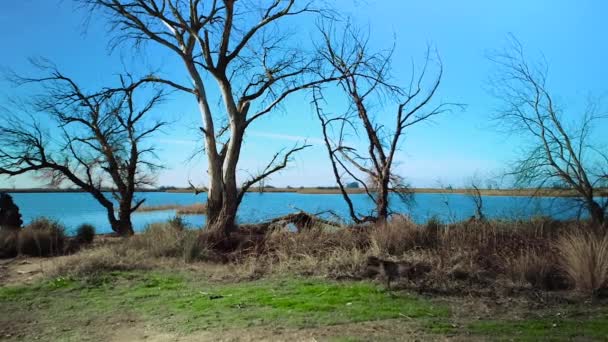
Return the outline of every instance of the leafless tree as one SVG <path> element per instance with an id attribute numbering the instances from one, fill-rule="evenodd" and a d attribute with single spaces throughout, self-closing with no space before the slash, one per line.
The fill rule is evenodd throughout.
<path id="1" fill-rule="evenodd" d="M 277 109 L 289 95 L 333 79 L 320 74 L 320 59 L 312 58 L 297 46 L 299 42 L 283 29 L 288 18 L 307 14 L 318 15 L 322 13 L 309 2 L 297 6 L 294 0 L 248 1 L 224 0 L 79 0 L 90 8 L 103 10 L 116 29 L 118 42 L 128 40 L 138 45 L 145 42 L 154 42 L 174 53 L 182 63 L 191 81 L 191 86 L 173 80 L 151 75 L 151 79 L 192 95 L 197 102 L 202 118 L 209 179 L 207 210 L 207 230 L 226 235 L 233 229 L 237 210 L 244 193 L 253 185 L 268 176 L 285 168 L 290 157 L 306 145 L 300 145 L 272 159 L 275 163 L 266 167 L 264 172 L 251 178 L 239 187 L 237 183 L 237 167 L 246 130 L 252 123 Z M 219 90 L 225 109 L 213 111 L 207 94 L 209 86 L 216 86 Z"/>
<path id="2" fill-rule="evenodd" d="M 498 67 L 498 73 L 492 80 L 493 92 L 503 105 L 495 116 L 502 126 L 515 133 L 529 138 L 530 144 L 523 154 L 522 158 L 516 161 L 511 173 L 515 178 L 518 185 L 543 187 L 549 184 L 562 183 L 575 190 L 582 207 L 587 210 L 592 221 L 599 224 L 604 224 L 608 202 L 605 197 L 599 200 L 599 190 L 608 186 L 608 156 L 593 142 L 592 131 L 597 121 L 606 117 L 600 111 L 597 102 L 591 101 L 585 111 L 572 117 L 574 122 L 570 125 L 564 116 L 563 110 L 556 102 L 547 84 L 548 67 L 544 60 L 537 63 L 528 63 L 522 45 L 512 36 L 509 45 L 504 51 L 493 54 L 490 58 Z"/>
<path id="3" fill-rule="evenodd" d="M 323 45 L 319 47 L 320 53 L 328 64 L 332 66 L 339 77 L 338 83 L 348 100 L 350 107 L 343 115 L 330 115 L 322 109 L 322 91 L 314 91 L 313 103 L 320 121 L 325 142 L 335 178 L 349 209 L 352 220 L 357 223 L 383 221 L 390 215 L 389 192 L 403 197 L 409 194 L 408 188 L 401 177 L 394 173 L 396 154 L 400 147 L 400 143 L 409 128 L 443 113 L 449 112 L 456 105 L 448 103 L 433 104 L 433 100 L 441 81 L 443 69 L 439 57 L 432 61 L 431 50 L 427 50 L 425 63 L 420 73 L 416 76 L 413 71 L 408 87 L 403 88 L 390 83 L 390 66 L 392 50 L 376 53 L 369 53 L 367 45 L 369 40 L 349 25 L 340 35 L 331 27 L 321 29 L 324 36 Z M 375 205 L 375 210 L 368 215 L 362 215 L 356 212 L 353 203 L 344 187 L 343 177 L 351 178 L 358 182 Z M 357 135 L 362 129 L 367 148 L 359 149 L 348 144 L 349 135 Z M 428 82 L 427 69 L 434 61 L 438 69 L 437 74 Z M 393 105 L 397 107 L 388 116 L 384 109 Z M 389 102 L 390 105 L 378 105 L 383 101 Z"/>
<path id="4" fill-rule="evenodd" d="M 66 181 L 74 184 L 92 195 L 106 210 L 111 228 L 120 235 L 133 235 L 131 214 L 141 206 L 145 199 L 135 199 L 135 190 L 154 184 L 154 173 L 159 167 L 154 161 L 154 147 L 145 142 L 147 138 L 160 129 L 165 123 L 151 120 L 149 114 L 164 96 L 160 90 L 143 89 L 146 81 L 134 81 L 130 76 L 120 77 L 121 85 L 115 88 L 106 88 L 98 92 L 87 92 L 72 79 L 59 72 L 55 67 L 47 63 L 40 68 L 48 75 L 40 78 L 14 77 L 14 81 L 21 85 L 30 84 L 34 89 L 41 88 L 41 94 L 26 101 L 16 109 L 4 108 L 0 123 L 0 174 L 12 176 L 27 174 L 33 174 L 48 181 L 53 186 L 59 186 Z M 135 93 L 150 94 L 146 101 L 139 104 Z"/>
<path id="5" fill-rule="evenodd" d="M 467 182 L 465 186 L 466 192 L 467 197 L 469 197 L 475 206 L 475 213 L 473 217 L 476 220 L 481 221 L 485 221 L 484 209 L 483 198 L 481 190 L 481 179 L 477 176 L 472 176 Z"/>

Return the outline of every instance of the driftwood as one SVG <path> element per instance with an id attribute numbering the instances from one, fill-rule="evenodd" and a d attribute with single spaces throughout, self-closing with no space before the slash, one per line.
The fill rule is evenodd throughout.
<path id="1" fill-rule="evenodd" d="M 223 236 L 218 238 L 218 236 L 203 230 L 201 237 L 201 242 L 211 247 L 215 252 L 220 252 L 213 255 L 221 262 L 227 262 L 233 258 L 237 258 L 245 254 L 256 254 L 263 253 L 264 243 L 267 233 L 276 230 L 283 229 L 292 223 L 299 233 L 300 232 L 320 226 L 341 227 L 339 223 L 319 218 L 318 216 L 302 211 L 275 218 L 262 223 L 240 225 L 237 230 L 230 233 L 227 237 Z"/>
<path id="2" fill-rule="evenodd" d="M 298 212 L 275 218 L 265 222 L 254 224 L 248 224 L 240 226 L 239 231 L 254 234 L 264 234 L 273 229 L 280 227 L 284 227 L 290 224 L 293 224 L 299 232 L 323 225 L 337 228 L 342 226 L 338 222 L 322 219 L 316 215 L 307 213 L 303 211 Z"/>

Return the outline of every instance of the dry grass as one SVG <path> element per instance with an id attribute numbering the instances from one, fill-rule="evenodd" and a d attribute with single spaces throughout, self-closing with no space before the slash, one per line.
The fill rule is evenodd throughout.
<path id="1" fill-rule="evenodd" d="M 15 257 L 18 253 L 17 245 L 19 232 L 17 230 L 7 229 L 0 229 L 0 258 L 10 258 Z"/>
<path id="2" fill-rule="evenodd" d="M 432 271 L 422 274 L 408 275 L 403 279 L 411 288 L 426 291 L 440 291 L 444 293 L 461 293 L 471 291 L 490 291 L 495 283 L 507 284 L 518 287 L 531 287 L 546 290 L 560 290 L 571 286 L 559 268 L 557 255 L 553 245 L 554 240 L 565 232 L 587 228 L 569 223 L 557 223 L 543 219 L 513 222 L 465 222 L 447 225 L 433 219 L 425 225 L 418 225 L 403 217 L 396 217 L 389 222 L 376 226 L 366 226 L 329 232 L 315 229 L 298 233 L 276 231 L 269 233 L 263 241 L 262 255 L 243 256 L 237 261 L 256 271 L 323 275 L 331 277 L 361 277 L 365 273 L 366 261 L 370 255 L 411 265 L 429 265 Z"/>
<path id="3" fill-rule="evenodd" d="M 562 236 L 558 239 L 556 244 L 560 257 L 563 269 L 575 283 L 577 290 L 588 293 L 593 293 L 600 289 L 606 287 L 608 280 L 608 235 L 604 233 L 600 234 L 596 233 L 579 231 L 566 234 Z"/>
<path id="4" fill-rule="evenodd" d="M 173 204 L 153 206 L 143 206 L 137 209 L 137 212 L 166 211 L 171 210 L 175 210 L 177 215 L 200 215 L 206 213 L 206 205 L 202 203 L 196 203 L 189 205 L 183 205 Z"/>
<path id="5" fill-rule="evenodd" d="M 64 253 L 64 248 L 66 240 L 65 228 L 58 223 L 47 219 L 36 219 L 27 226 L 19 231 L 17 243 L 17 250 L 19 254 L 33 256 L 46 256 L 59 255 Z"/>
<path id="6" fill-rule="evenodd" d="M 150 260 L 145 251 L 126 248 L 121 244 L 113 244 L 115 245 L 102 246 L 92 249 L 82 251 L 76 255 L 74 255 L 56 267 L 52 276 L 76 276 L 85 279 L 96 279 L 103 276 L 105 272 L 148 269 L 158 266 Z"/>
<path id="7" fill-rule="evenodd" d="M 182 206 L 177 209 L 176 213 L 178 214 L 189 215 L 195 215 L 206 214 L 206 204 L 197 203 L 192 205 Z"/>
<path id="8" fill-rule="evenodd" d="M 74 264 L 65 267 L 63 271 L 95 274 L 100 270 L 149 268 L 168 264 L 177 267 L 190 267 L 192 262 L 223 263 L 237 277 L 251 278 L 273 273 L 323 276 L 334 278 L 360 278 L 366 276 L 366 261 L 372 256 L 406 265 L 424 265 L 428 272 L 409 272 L 400 279 L 402 286 L 425 292 L 451 294 L 463 294 L 484 293 L 490 295 L 499 288 L 532 288 L 546 290 L 562 290 L 574 286 L 584 291 L 594 291 L 604 286 L 608 277 L 608 238 L 571 233 L 590 228 L 573 222 L 558 223 L 544 219 L 513 222 L 466 222 L 446 225 L 434 219 L 424 225 L 418 225 L 403 217 L 396 217 L 385 224 L 362 226 L 329 231 L 314 227 L 297 233 L 275 228 L 265 233 L 244 230 L 233 234 L 226 245 L 219 250 L 196 231 L 186 229 L 180 220 L 151 225 L 142 233 L 98 249 L 84 252 Z"/>
<path id="9" fill-rule="evenodd" d="M 57 275 L 70 275 L 94 278 L 108 271 L 131 270 L 180 265 L 201 259 L 205 252 L 198 244 L 198 231 L 188 230 L 178 218 L 168 222 L 151 224 L 142 233 L 126 238 L 121 238 L 111 243 L 104 243 L 80 253 L 72 257 L 57 269 Z"/>

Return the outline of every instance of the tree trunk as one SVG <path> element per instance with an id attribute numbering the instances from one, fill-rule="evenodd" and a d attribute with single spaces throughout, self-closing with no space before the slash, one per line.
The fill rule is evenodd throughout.
<path id="1" fill-rule="evenodd" d="M 601 206 L 594 200 L 590 199 L 592 200 L 588 200 L 588 208 L 593 225 L 594 224 L 600 226 L 604 224 L 605 218 L 605 213 Z"/>
<path id="2" fill-rule="evenodd" d="M 383 222 L 387 220 L 388 216 L 389 194 L 389 176 L 384 176 L 378 184 L 378 196 L 376 204 L 377 217 L 379 222 Z"/>
<path id="3" fill-rule="evenodd" d="M 236 172 L 241 150 L 246 124 L 245 117 L 245 113 L 239 112 L 235 104 L 230 84 L 226 77 L 219 75 L 218 81 L 228 116 L 230 119 L 230 131 L 231 135 L 226 147 L 223 163 L 217 171 L 216 177 L 221 177 L 222 190 L 222 203 L 214 208 L 215 212 L 208 217 L 207 229 L 213 231 L 218 237 L 227 235 L 234 230 L 237 210 L 239 205 L 238 196 L 239 191 L 236 178 Z"/>
<path id="4" fill-rule="evenodd" d="M 119 219 L 116 223 L 116 225 L 115 230 L 113 226 L 113 229 L 121 236 L 122 236 L 126 237 L 134 235 L 134 232 L 132 224 L 130 217 L 126 217 L 126 218 Z"/>
<path id="5" fill-rule="evenodd" d="M 242 125 L 233 121 L 232 134 L 224 164 L 223 183 L 223 191 L 219 205 L 214 204 L 213 209 L 207 208 L 208 216 L 207 229 L 216 233 L 218 237 L 228 235 L 235 227 L 236 214 L 239 206 L 238 199 L 238 188 L 236 178 L 236 167 L 238 163 L 244 130 Z"/>
<path id="6" fill-rule="evenodd" d="M 117 235 L 125 237 L 132 236 L 134 233 L 130 215 L 130 208 L 124 205 L 119 206 L 118 219 L 116 218 L 113 207 L 107 208 L 108 214 L 108 218 L 112 229 Z"/>

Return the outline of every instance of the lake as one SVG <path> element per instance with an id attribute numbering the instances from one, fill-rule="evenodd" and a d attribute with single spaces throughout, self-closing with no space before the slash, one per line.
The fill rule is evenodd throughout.
<path id="1" fill-rule="evenodd" d="M 66 226 L 69 233 L 82 223 L 89 223 L 95 226 L 98 233 L 111 232 L 107 219 L 105 209 L 86 193 L 10 193 L 19 207 L 25 224 L 37 217 L 47 217 L 57 220 Z M 253 223 L 300 210 L 312 213 L 323 213 L 323 217 L 330 217 L 330 210 L 346 220 L 348 216 L 347 207 L 340 194 L 258 193 L 247 193 L 239 209 L 238 221 L 242 223 Z M 545 215 L 560 219 L 575 218 L 578 214 L 573 199 L 544 197 L 538 198 L 499 196 L 484 196 L 484 214 L 490 218 L 525 218 L 537 215 Z M 416 222 L 423 222 L 435 216 L 445 221 L 465 220 L 474 214 L 474 203 L 466 194 L 415 194 L 413 203 L 408 205 L 400 201 L 396 196 L 392 198 L 394 210 L 411 216 Z M 137 197 L 146 199 L 145 205 L 152 206 L 170 204 L 184 205 L 205 202 L 206 194 L 155 192 L 137 193 Z M 167 220 L 175 216 L 175 210 L 135 213 L 132 218 L 135 231 L 141 231 L 149 223 Z M 355 205 L 364 213 L 369 213 L 373 204 L 365 194 L 353 194 L 352 198 Z M 204 215 L 183 216 L 187 222 L 194 227 L 201 227 L 205 221 Z"/>

